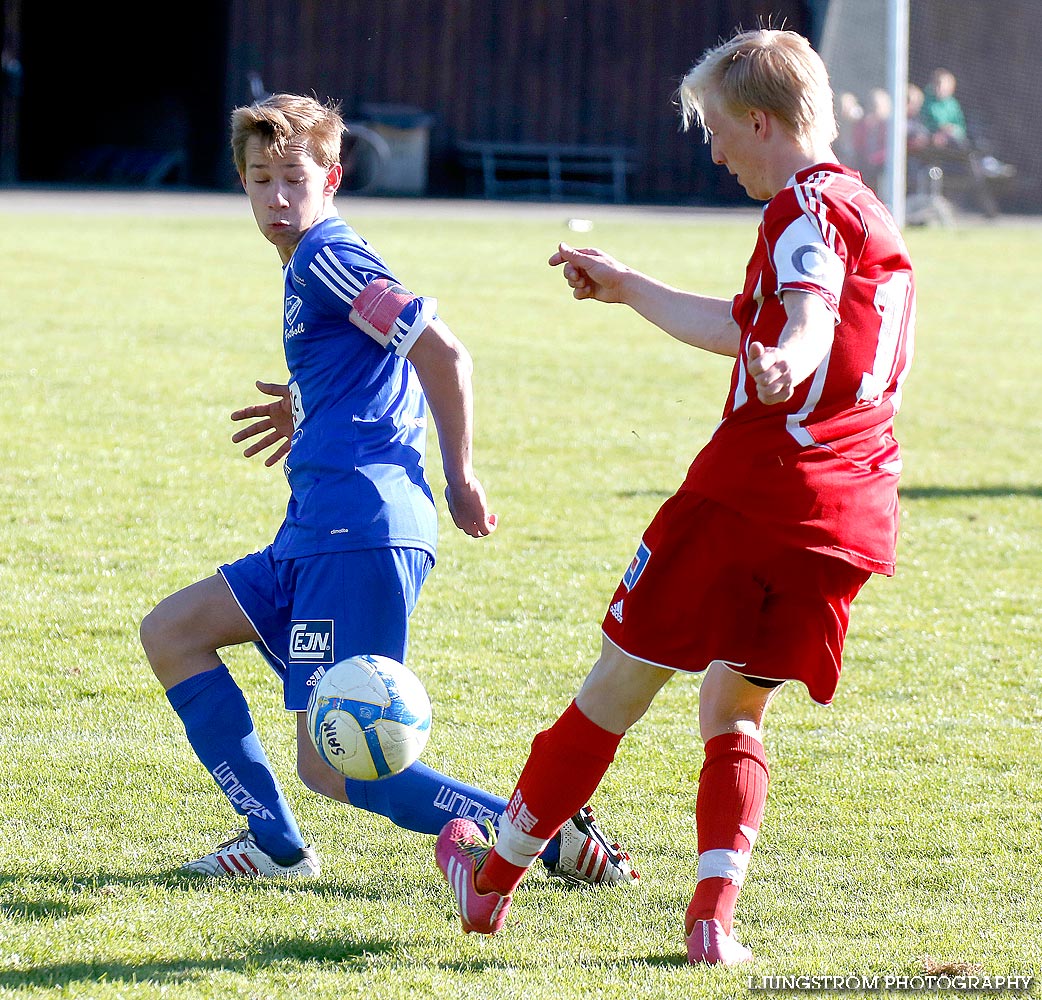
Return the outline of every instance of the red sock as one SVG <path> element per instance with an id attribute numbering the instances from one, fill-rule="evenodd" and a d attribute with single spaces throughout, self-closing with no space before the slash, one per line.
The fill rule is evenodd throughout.
<path id="1" fill-rule="evenodd" d="M 731 933 L 735 905 L 747 868 L 751 851 L 761 824 L 768 787 L 768 772 L 762 742 L 746 735 L 730 733 L 711 738 L 705 745 L 705 759 L 700 775 L 696 806 L 699 860 L 696 890 L 686 913 L 686 930 L 689 935 L 696 920 L 719 919 L 726 933 Z"/>
<path id="2" fill-rule="evenodd" d="M 495 891 L 504 894 L 511 893 L 545 846 L 568 820 L 587 803 L 613 760 L 622 736 L 603 729 L 583 714 L 573 701 L 553 726 L 535 737 L 530 754 L 500 822 L 499 840 L 477 873 L 476 886 L 479 892 Z"/>

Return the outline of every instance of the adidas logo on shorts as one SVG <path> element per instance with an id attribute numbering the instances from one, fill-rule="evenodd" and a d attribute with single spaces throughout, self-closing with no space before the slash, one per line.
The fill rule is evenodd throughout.
<path id="1" fill-rule="evenodd" d="M 620 600 L 610 606 L 609 610 L 612 616 L 621 624 L 623 620 L 623 600 Z"/>

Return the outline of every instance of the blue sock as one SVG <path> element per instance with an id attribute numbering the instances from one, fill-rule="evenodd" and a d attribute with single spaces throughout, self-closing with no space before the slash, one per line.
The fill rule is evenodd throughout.
<path id="1" fill-rule="evenodd" d="M 166 697 L 184 725 L 190 745 L 238 814 L 248 817 L 248 825 L 261 848 L 278 860 L 294 858 L 304 845 L 297 823 L 285 799 L 257 734 L 243 693 L 223 664 L 216 668 L 191 677 L 171 688 Z"/>
<path id="2" fill-rule="evenodd" d="M 351 804 L 386 817 L 399 827 L 424 834 L 437 835 L 452 818 L 462 817 L 471 819 L 480 825 L 486 817 L 496 823 L 507 805 L 506 800 L 435 771 L 421 762 L 416 762 L 400 774 L 374 781 L 345 780 L 345 790 Z M 547 864 L 554 865 L 559 857 L 558 839 L 553 838 L 540 858 Z"/>

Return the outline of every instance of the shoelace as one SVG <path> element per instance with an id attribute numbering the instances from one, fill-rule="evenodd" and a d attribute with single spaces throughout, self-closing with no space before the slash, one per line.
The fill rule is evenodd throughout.
<path id="1" fill-rule="evenodd" d="M 628 860 L 629 856 L 622 849 L 620 844 L 610 842 L 600 829 L 591 810 L 586 806 L 571 820 L 575 825 L 592 843 L 595 851 L 607 855 L 612 862 L 617 865 L 624 859 Z"/>
<path id="2" fill-rule="evenodd" d="M 457 845 L 463 853 L 477 862 L 483 861 L 496 842 L 497 834 L 494 824 L 490 819 L 486 818 L 483 822 L 486 830 L 486 835 L 484 839 L 479 834 L 457 840 Z"/>
<path id="3" fill-rule="evenodd" d="M 238 831 L 228 840 L 217 845 L 216 851 L 243 843 L 249 839 L 251 834 L 248 829 L 244 829 Z"/>

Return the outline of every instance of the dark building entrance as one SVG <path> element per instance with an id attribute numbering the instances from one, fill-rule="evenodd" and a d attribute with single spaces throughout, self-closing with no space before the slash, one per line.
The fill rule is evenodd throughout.
<path id="1" fill-rule="evenodd" d="M 31 0 L 1 0 L 4 38 L 2 169 L 0 180 L 7 183 L 57 183 L 141 186 L 177 185 L 211 187 L 224 177 L 224 75 L 226 59 L 228 3 L 209 0 L 188 0 L 168 8 L 158 8 L 147 18 L 122 5 L 83 4 L 53 5 Z"/>

